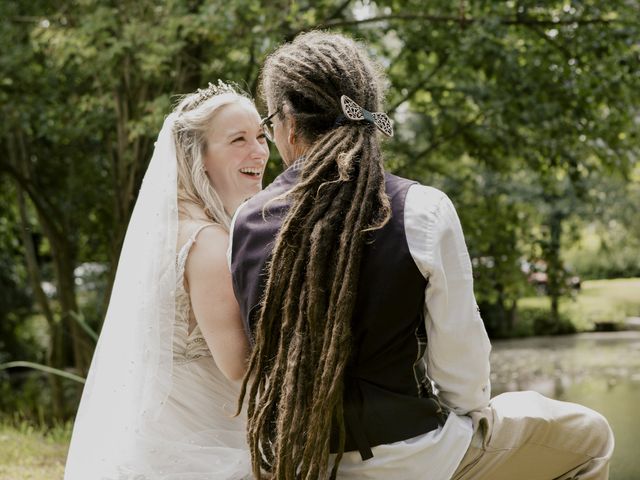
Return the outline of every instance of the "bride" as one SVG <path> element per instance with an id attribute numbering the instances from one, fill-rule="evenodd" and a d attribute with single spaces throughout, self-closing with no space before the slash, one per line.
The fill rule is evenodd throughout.
<path id="1" fill-rule="evenodd" d="M 250 478 L 251 467 L 245 437 L 245 417 L 235 415 L 239 386 L 236 382 L 244 375 L 249 346 L 232 290 L 226 255 L 230 216 L 242 201 L 261 190 L 262 177 L 269 152 L 259 116 L 252 101 L 231 86 L 220 82 L 185 97 L 166 119 L 160 133 L 131 218 L 121 254 L 111 299 L 76 418 L 65 471 L 65 480 L 115 479 L 122 480 L 197 480 Z"/>

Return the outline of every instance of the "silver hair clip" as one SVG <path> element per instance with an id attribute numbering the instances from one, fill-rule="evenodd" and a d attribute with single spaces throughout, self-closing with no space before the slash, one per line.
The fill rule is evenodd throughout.
<path id="1" fill-rule="evenodd" d="M 387 114 L 382 112 L 370 112 L 359 105 L 353 100 L 346 95 L 342 95 L 341 100 L 342 110 L 345 117 L 350 120 L 355 121 L 365 121 L 373 124 L 385 135 L 389 137 L 393 137 L 393 124 Z"/>
<path id="2" fill-rule="evenodd" d="M 231 84 L 228 84 L 223 81 L 219 79 L 216 86 L 209 82 L 207 89 L 197 89 L 196 93 L 198 96 L 194 102 L 192 108 L 195 108 L 205 101 L 214 96 L 221 94 L 228 93 L 232 93 L 237 94 L 237 92 Z"/>

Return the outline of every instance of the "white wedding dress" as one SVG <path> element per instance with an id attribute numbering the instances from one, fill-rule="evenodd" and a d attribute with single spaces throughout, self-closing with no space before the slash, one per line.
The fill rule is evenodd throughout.
<path id="1" fill-rule="evenodd" d="M 242 480 L 251 478 L 250 458 L 245 438 L 245 412 L 234 418 L 240 384 L 228 380 L 217 367 L 197 325 L 190 331 L 191 305 L 183 284 L 185 263 L 199 230 L 178 249 L 177 166 L 173 133 L 175 113 L 166 118 L 141 187 L 122 248 L 110 301 L 76 416 L 65 469 L 65 480 Z"/>
<path id="2" fill-rule="evenodd" d="M 178 253 L 176 265 L 176 311 L 173 341 L 173 355 L 172 388 L 159 415 L 158 422 L 150 422 L 146 436 L 151 448 L 146 452 L 149 471 L 147 475 L 150 479 L 179 480 L 241 479 L 250 478 L 251 467 L 246 438 L 246 409 L 235 418 L 240 384 L 229 381 L 216 365 L 198 325 L 189 331 L 193 322 L 189 296 L 184 287 L 184 275 L 185 265 L 189 252 L 201 229 L 209 225 L 199 227 Z"/>

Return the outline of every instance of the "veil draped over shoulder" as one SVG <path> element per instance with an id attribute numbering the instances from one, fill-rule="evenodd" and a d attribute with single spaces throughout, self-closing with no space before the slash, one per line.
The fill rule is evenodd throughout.
<path id="1" fill-rule="evenodd" d="M 177 166 L 173 131 L 176 114 L 172 113 L 166 118 L 155 145 L 154 153 L 144 178 L 127 231 L 118 265 L 110 302 L 77 413 L 65 471 L 65 480 L 116 479 L 148 480 L 165 479 L 244 479 L 250 467 L 243 434 L 229 431 L 229 427 L 207 424 L 207 412 L 203 412 L 202 426 L 189 430 L 187 436 L 181 426 L 187 421 L 166 408 L 168 402 L 176 403 L 172 390 L 176 382 L 172 343 L 174 332 L 176 300 L 176 260 L 178 219 L 177 196 Z M 194 411 L 205 409 L 215 398 L 208 399 L 206 390 Z M 189 390 L 189 381 L 200 382 L 198 374 L 179 385 L 180 390 Z M 190 402 L 192 396 L 189 391 L 182 391 L 178 402 Z M 198 425 L 198 416 L 189 419 L 192 425 Z"/>

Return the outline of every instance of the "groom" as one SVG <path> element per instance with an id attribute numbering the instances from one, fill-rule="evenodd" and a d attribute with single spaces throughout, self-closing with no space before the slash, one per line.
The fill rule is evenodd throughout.
<path id="1" fill-rule="evenodd" d="M 554 401 L 531 392 L 505 394 L 490 400 L 489 363 L 490 344 L 475 303 L 470 263 L 456 211 L 444 193 L 383 172 L 377 133 L 393 134 L 387 115 L 374 111 L 381 97 L 380 79 L 363 49 L 344 36 L 311 32 L 279 48 L 268 59 L 263 70 L 263 89 L 270 114 L 263 122 L 264 131 L 275 143 L 287 168 L 271 185 L 237 210 L 231 229 L 230 262 L 235 294 L 255 348 L 247 378 L 260 386 L 249 390 L 249 434 L 256 477 L 264 460 L 274 478 L 324 478 L 330 453 L 338 453 L 340 478 L 397 479 L 606 479 L 613 446 L 611 430 L 602 416 L 578 405 Z M 310 379 L 308 371 L 322 373 Z"/>

